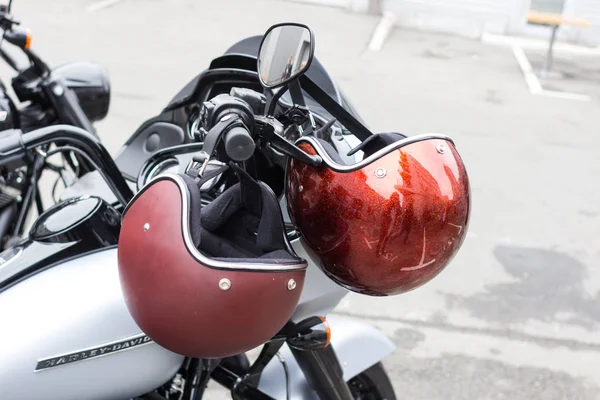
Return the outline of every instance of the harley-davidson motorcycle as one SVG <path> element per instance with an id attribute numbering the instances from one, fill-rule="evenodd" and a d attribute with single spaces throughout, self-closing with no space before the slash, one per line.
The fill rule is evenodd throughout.
<path id="1" fill-rule="evenodd" d="M 11 98 L 4 85 L 0 81 L 0 131 L 8 129 L 19 129 L 24 133 L 47 126 L 58 124 L 66 124 L 75 126 L 95 134 L 93 122 L 100 121 L 107 115 L 110 101 L 110 84 L 107 71 L 103 66 L 92 62 L 72 62 L 51 69 L 32 49 L 32 37 L 29 31 L 21 28 L 11 14 L 12 0 L 6 5 L 0 5 L 0 28 L 2 32 L 0 43 L 0 58 L 17 73 L 12 79 L 12 89 L 22 105 L 18 107 Z M 59 179 L 67 187 L 77 178 L 91 171 L 92 167 L 84 158 L 71 152 L 61 153 L 62 164 L 47 161 L 43 153 L 46 147 L 40 147 L 38 153 L 31 153 L 26 164 L 15 169 L 3 168 L 0 174 L 0 248 L 4 249 L 19 240 L 25 232 L 28 217 L 35 207 L 38 215 L 45 210 L 38 184 L 44 170 L 51 170 L 58 175 L 54 188 L 58 187 Z M 5 47 L 4 43 L 9 43 L 16 50 L 25 55 L 30 64 L 22 69 Z"/>
<path id="2" fill-rule="evenodd" d="M 460 247 L 466 231 L 468 211 L 468 181 L 462 164 L 448 163 L 435 177 L 418 165 L 417 171 L 435 191 L 436 207 L 443 211 L 444 224 L 436 232 L 459 232 L 432 244 L 437 257 L 427 262 L 426 231 L 416 233 L 424 242 L 416 257 L 420 264 L 403 269 L 395 290 L 386 286 L 387 276 L 379 278 L 377 291 L 352 286 L 352 274 L 344 287 L 333 282 L 334 274 L 323 272 L 318 254 L 306 242 L 300 224 L 285 212 L 290 192 L 299 197 L 304 188 L 290 179 L 290 161 L 317 168 L 334 158 L 339 165 L 364 165 L 365 144 L 372 135 L 314 55 L 314 40 L 311 30 L 300 24 L 280 24 L 269 29 L 264 37 L 249 38 L 238 43 L 180 91 L 160 115 L 143 123 L 113 160 L 95 135 L 75 126 L 55 125 L 24 133 L 16 129 L 0 133 L 0 163 L 6 168 L 16 168 L 26 162 L 27 155 L 46 145 L 45 156 L 67 151 L 76 153 L 95 168 L 64 191 L 61 202 L 44 212 L 33 225 L 28 238 L 0 254 L 0 392 L 3 399 L 200 399 L 209 379 L 230 390 L 233 399 L 396 399 L 393 388 L 380 362 L 395 349 L 390 340 L 370 325 L 329 315 L 350 289 L 370 295 L 396 294 L 420 286 L 434 277 Z M 235 175 L 224 168 L 234 162 L 256 179 L 265 182 L 280 200 L 286 234 L 296 255 L 309 262 L 299 300 L 289 321 L 263 345 L 259 355 L 251 364 L 245 353 L 211 360 L 179 354 L 157 344 L 135 321 L 124 298 L 117 260 L 122 215 L 135 196 L 166 175 L 193 172 L 205 177 L 200 187 L 202 205 L 209 205 L 236 182 Z M 394 145 L 398 149 L 432 140 L 428 145 L 416 148 L 432 157 L 459 159 L 450 139 L 440 134 L 404 137 Z M 410 214 L 405 217 L 415 219 L 421 205 L 409 188 L 404 194 Z M 310 145 L 327 147 L 327 156 L 310 150 Z M 332 247 L 349 238 L 324 238 Z M 288 52 L 300 54 L 299 60 L 274 55 Z M 385 178 L 386 170 L 380 167 L 373 172 L 376 179 Z M 410 163 L 414 155 L 407 151 L 400 162 Z M 220 281 L 219 288 L 229 290 L 230 281 Z M 361 206 L 346 193 L 356 211 Z M 287 290 L 295 290 L 296 282 L 287 282 Z M 387 261 L 394 262 L 386 252 L 381 255 Z M 155 229 L 144 223 L 143 232 Z"/>

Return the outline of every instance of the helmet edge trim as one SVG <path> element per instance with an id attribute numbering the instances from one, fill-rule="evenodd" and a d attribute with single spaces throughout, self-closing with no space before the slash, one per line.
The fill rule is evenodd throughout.
<path id="1" fill-rule="evenodd" d="M 298 139 L 295 143 L 297 145 L 304 142 L 312 145 L 328 167 L 335 171 L 344 173 L 351 172 L 361 169 L 391 152 L 398 149 L 411 144 L 427 140 L 436 139 L 444 140 L 454 144 L 453 140 L 448 136 L 441 134 L 423 134 L 409 137 L 391 144 L 376 152 L 370 156 L 355 164 L 349 165 L 343 165 L 338 163 L 331 158 L 318 140 L 310 136 L 305 136 Z"/>
<path id="2" fill-rule="evenodd" d="M 131 205 L 149 188 L 155 183 L 165 180 L 173 182 L 178 188 L 181 197 L 182 207 L 181 211 L 182 215 L 182 225 L 181 230 L 185 245 L 188 252 L 194 259 L 209 268 L 214 269 L 232 271 L 277 272 L 289 272 L 305 270 L 307 267 L 307 262 L 296 255 L 287 238 L 284 231 L 284 239 L 286 244 L 287 250 L 304 262 L 283 262 L 278 264 L 262 263 L 250 263 L 221 261 L 212 259 L 204 255 L 193 245 L 189 225 L 190 215 L 189 204 L 190 200 L 185 183 L 180 177 L 172 173 L 165 173 L 154 178 L 145 185 L 132 199 L 123 212 L 122 219 L 124 218 Z"/>

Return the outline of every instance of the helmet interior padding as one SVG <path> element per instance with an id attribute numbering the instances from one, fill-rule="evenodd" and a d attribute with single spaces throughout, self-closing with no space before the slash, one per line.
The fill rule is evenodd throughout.
<path id="1" fill-rule="evenodd" d="M 285 230 L 277 199 L 268 186 L 261 182 L 257 182 L 247 176 L 243 172 L 237 171 L 241 182 L 229 188 L 216 199 L 204 207 L 200 205 L 200 194 L 197 181 L 184 174 L 184 179 L 189 190 L 191 207 L 190 230 L 196 248 L 207 256 L 224 261 L 238 259 L 249 261 L 258 258 L 263 262 L 267 259 L 276 259 L 294 260 L 299 259 L 286 250 L 285 236 Z"/>
<path id="2" fill-rule="evenodd" d="M 277 202 L 274 194 L 259 182 L 236 184 L 212 207 L 201 208 L 199 188 L 203 183 L 185 175 L 165 174 L 154 179 L 139 192 L 124 211 L 118 250 L 119 277 L 126 305 L 132 317 L 141 330 L 162 347 L 179 354 L 199 358 L 221 358 L 245 352 L 264 343 L 274 336 L 291 318 L 302 292 L 307 262 L 296 256 L 284 233 L 280 212 L 275 218 Z"/>

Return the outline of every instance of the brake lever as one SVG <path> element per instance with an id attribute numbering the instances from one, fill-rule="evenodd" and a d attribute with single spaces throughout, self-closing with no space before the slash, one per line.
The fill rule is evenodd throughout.
<path id="1" fill-rule="evenodd" d="M 305 152 L 296 146 L 274 132 L 270 140 L 271 147 L 293 158 L 310 165 L 314 167 L 320 167 L 323 161 L 321 157 L 317 155 L 310 155 Z"/>
<path id="2" fill-rule="evenodd" d="M 323 161 L 321 157 L 317 155 L 309 155 L 298 147 L 288 141 L 276 132 L 276 128 L 273 123 L 280 123 L 276 120 L 261 116 L 257 116 L 255 119 L 257 130 L 257 135 L 266 142 L 269 143 L 272 148 L 293 158 L 300 161 L 315 167 L 320 167 Z M 282 131 L 282 125 L 277 127 Z"/>
<path id="3" fill-rule="evenodd" d="M 330 129 L 337 121 L 337 119 L 333 118 L 331 120 L 327 121 L 327 123 L 320 128 L 315 130 L 314 129 L 313 136 L 314 136 L 318 138 L 323 138 L 323 133 L 324 133 Z"/>

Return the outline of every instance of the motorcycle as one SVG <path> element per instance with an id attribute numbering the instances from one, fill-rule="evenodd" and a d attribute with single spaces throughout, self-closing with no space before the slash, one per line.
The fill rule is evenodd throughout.
<path id="1" fill-rule="evenodd" d="M 268 183 L 279 197 L 283 210 L 287 209 L 284 188 L 286 159 L 298 160 L 309 165 L 319 165 L 320 159 L 292 143 L 294 138 L 312 136 L 331 141 L 342 157 L 360 160 L 360 154 L 347 155 L 354 143 L 372 135 L 314 57 L 314 39 L 310 32 L 305 62 L 294 68 L 284 68 L 280 81 L 285 90 L 265 86 L 256 64 L 272 62 L 267 56 L 254 56 L 238 49 L 256 42 L 255 38 L 240 42 L 184 87 L 158 116 L 142 123 L 114 161 L 96 137 L 83 129 L 65 125 L 47 126 L 24 135 L 17 129 L 0 133 L 0 163 L 14 167 L 22 164 L 28 154 L 49 143 L 59 144 L 46 155 L 74 150 L 96 168 L 62 193 L 64 200 L 43 213 L 34 224 L 27 239 L 0 254 L 0 354 L 4 364 L 0 374 L 0 389 L 6 399 L 200 399 L 210 379 L 230 390 L 234 399 L 395 399 L 393 387 L 380 361 L 395 350 L 389 339 L 370 325 L 329 315 L 348 291 L 330 280 L 318 266 L 319 261 L 300 236 L 294 222 L 285 214 L 286 233 L 297 255 L 309 261 L 300 300 L 289 322 L 262 349 L 253 364 L 244 353 L 219 360 L 199 359 L 176 354 L 158 345 L 138 327 L 129 312 L 120 286 L 117 258 L 121 213 L 139 189 L 166 173 L 197 168 L 204 173 L 219 172 L 202 185 L 203 204 L 209 203 L 232 184 L 230 175 L 219 170 L 227 159 L 239 162 L 259 179 Z M 228 130 L 237 118 L 223 117 L 243 103 L 244 113 L 262 127 L 252 137 L 248 132 Z M 281 24 L 268 31 L 276 33 Z"/>
<path id="2" fill-rule="evenodd" d="M 29 31 L 18 27 L 19 23 L 11 15 L 12 0 L 6 5 L 0 5 L 0 28 L 3 32 L 0 44 L 0 56 L 17 74 L 12 80 L 13 91 L 23 106 L 18 108 L 7 92 L 6 87 L 0 82 L 0 130 L 19 129 L 24 133 L 47 126 L 58 124 L 66 124 L 76 126 L 96 135 L 92 123 L 101 120 L 107 115 L 110 101 L 110 83 L 106 69 L 97 63 L 87 62 L 72 62 L 52 69 L 31 49 L 32 37 Z M 16 169 L 3 168 L 0 175 L 0 245 L 3 250 L 21 239 L 26 227 L 26 220 L 35 206 L 39 216 L 45 209 L 40 195 L 38 182 L 44 170 L 50 170 L 58 174 L 53 192 L 61 178 L 65 187 L 92 170 L 88 162 L 80 156 L 72 153 L 63 153 L 63 165 L 47 162 L 43 154 L 33 153 L 26 164 Z M 9 43 L 24 54 L 30 63 L 26 68 L 21 68 L 12 56 L 2 46 L 2 41 Z M 43 153 L 47 148 L 38 149 Z"/>

